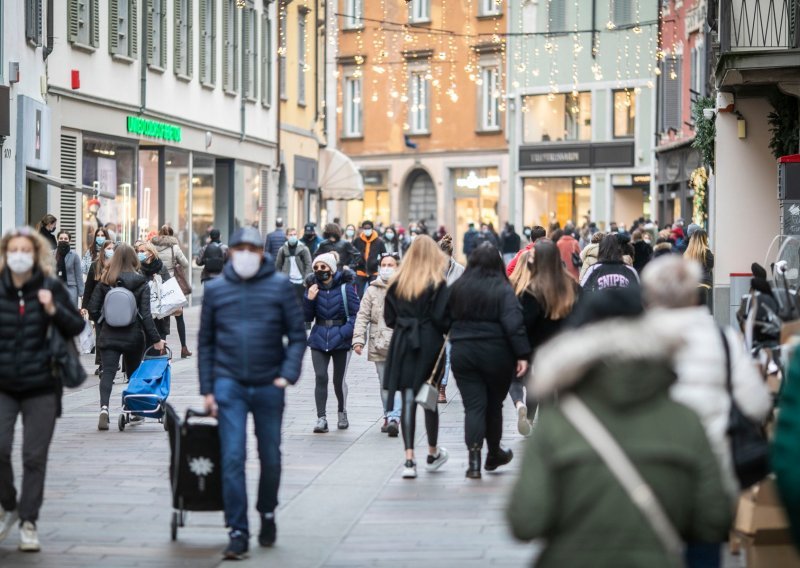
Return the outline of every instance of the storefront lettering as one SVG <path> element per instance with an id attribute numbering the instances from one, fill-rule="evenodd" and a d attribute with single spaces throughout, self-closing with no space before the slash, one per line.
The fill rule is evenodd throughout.
<path id="1" fill-rule="evenodd" d="M 576 151 L 565 151 L 563 152 L 552 152 L 534 153 L 530 155 L 531 161 L 535 163 L 566 162 L 575 162 L 580 161 L 580 153 Z"/>
<path id="2" fill-rule="evenodd" d="M 175 125 L 128 115 L 127 120 L 127 131 L 132 134 L 174 142 L 181 142 L 181 127 Z"/>
<path id="3" fill-rule="evenodd" d="M 478 177 L 475 171 L 470 171 L 466 178 L 458 178 L 456 181 L 456 186 L 460 188 L 476 189 L 480 187 L 484 187 L 494 183 L 499 183 L 501 178 L 497 175 L 491 175 L 483 177 Z"/>

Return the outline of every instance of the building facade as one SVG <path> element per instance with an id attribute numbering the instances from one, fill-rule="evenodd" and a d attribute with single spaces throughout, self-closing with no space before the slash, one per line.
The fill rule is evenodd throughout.
<path id="1" fill-rule="evenodd" d="M 550 0 L 543 2 L 526 0 L 510 4 L 508 55 L 509 140 L 513 189 L 511 202 L 517 224 L 548 226 L 553 223 L 597 221 L 601 227 L 613 222 L 628 225 L 636 218 L 655 215 L 652 205 L 655 167 L 652 157 L 656 101 L 654 52 L 658 36 L 658 3 L 612 0 L 591 3 Z"/>
<path id="2" fill-rule="evenodd" d="M 355 162 L 364 181 L 363 199 L 350 201 L 339 210 L 342 224 L 367 219 L 386 225 L 424 221 L 431 231 L 442 225 L 453 233 L 459 254 L 468 223 L 490 222 L 497 228 L 511 217 L 508 187 L 508 148 L 505 138 L 505 39 L 507 2 L 487 1 L 474 2 L 417 0 L 387 0 L 382 2 L 363 0 L 339 0 L 337 71 L 337 147 Z"/>

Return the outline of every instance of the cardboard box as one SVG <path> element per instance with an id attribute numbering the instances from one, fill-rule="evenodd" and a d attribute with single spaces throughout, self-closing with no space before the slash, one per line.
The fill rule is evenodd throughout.
<path id="1" fill-rule="evenodd" d="M 782 505 L 777 494 L 774 479 L 771 477 L 745 491 L 740 497 L 737 509 L 735 524 L 735 531 L 747 535 L 752 535 L 762 531 L 782 529 L 787 529 L 789 525 Z"/>
<path id="2" fill-rule="evenodd" d="M 800 568 L 800 556 L 791 541 L 791 537 L 787 529 L 770 530 L 760 531 L 752 535 L 738 535 L 742 544 L 745 556 L 745 567 L 750 568 Z"/>

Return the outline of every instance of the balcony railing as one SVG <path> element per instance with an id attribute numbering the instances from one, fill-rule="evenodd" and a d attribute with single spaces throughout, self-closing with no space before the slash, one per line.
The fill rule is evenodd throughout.
<path id="1" fill-rule="evenodd" d="M 759 51 L 777 51 L 798 48 L 798 18 L 800 18 L 800 0 L 720 0 L 719 28 L 722 52 Z"/>

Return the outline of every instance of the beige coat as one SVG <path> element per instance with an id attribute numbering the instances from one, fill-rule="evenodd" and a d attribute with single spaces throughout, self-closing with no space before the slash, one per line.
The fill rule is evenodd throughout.
<path id="1" fill-rule="evenodd" d="M 582 282 L 585 274 L 588 269 L 598 261 L 599 243 L 593 243 L 586 246 L 581 253 L 580 256 L 583 261 L 583 264 L 580 270 L 579 281 Z"/>
<path id="2" fill-rule="evenodd" d="M 374 282 L 370 283 L 361 301 L 360 308 L 356 318 L 352 342 L 353 345 L 366 345 L 367 349 L 368 360 L 374 362 L 385 362 L 393 332 L 386 324 L 384 317 L 384 309 L 386 294 L 388 286 L 382 279 L 377 278 Z M 370 340 L 367 344 L 367 334 Z"/>
<path id="3" fill-rule="evenodd" d="M 185 270 L 189 270 L 189 263 L 181 249 L 178 241 L 175 237 L 159 235 L 153 238 L 151 241 L 155 248 L 161 261 L 167 269 L 171 277 L 174 277 L 174 272 L 175 264 L 180 264 Z"/>

